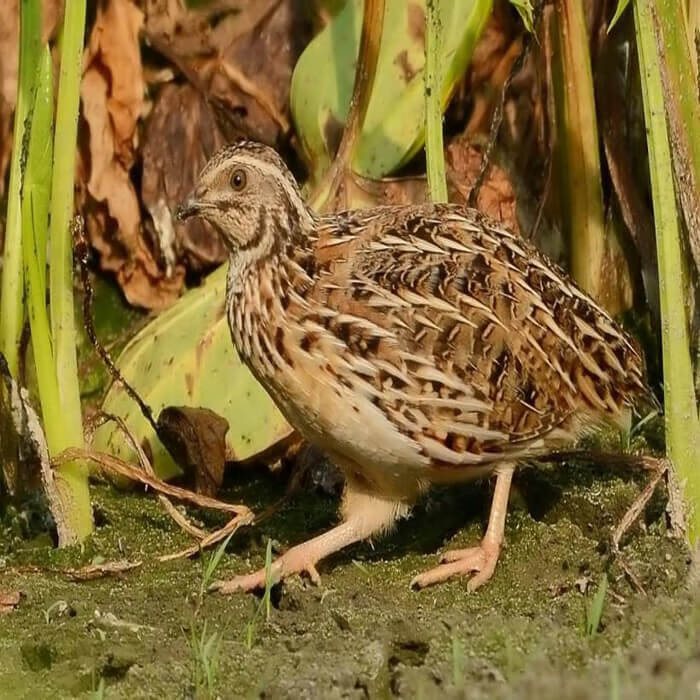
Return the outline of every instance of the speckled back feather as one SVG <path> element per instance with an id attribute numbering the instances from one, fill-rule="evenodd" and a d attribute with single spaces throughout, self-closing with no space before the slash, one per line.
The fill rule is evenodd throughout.
<path id="1" fill-rule="evenodd" d="M 346 212 L 319 221 L 311 298 L 333 312 L 317 318 L 353 353 L 370 363 L 374 369 L 363 377 L 378 393 L 376 400 L 402 430 L 414 437 L 438 461 L 461 464 L 469 453 L 484 459 L 541 439 L 558 427 L 568 428 L 574 415 L 583 413 L 590 419 L 616 420 L 637 394 L 645 392 L 642 358 L 627 335 L 557 267 L 526 242 L 476 211 L 447 204 Z M 313 333 L 304 346 L 313 347 Z"/>

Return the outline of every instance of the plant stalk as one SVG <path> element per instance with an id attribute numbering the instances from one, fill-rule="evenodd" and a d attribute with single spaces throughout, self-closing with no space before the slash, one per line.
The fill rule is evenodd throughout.
<path id="1" fill-rule="evenodd" d="M 672 144 L 669 138 L 667 119 L 667 105 L 662 84 L 661 47 L 657 40 L 654 23 L 655 0 L 635 0 L 633 4 L 647 134 L 659 270 L 662 325 L 666 449 L 678 472 L 688 508 L 688 528 L 691 545 L 696 547 L 700 533 L 700 426 L 694 389 L 688 330 L 687 306 L 682 278 L 683 256 L 672 159 Z"/>
<path id="2" fill-rule="evenodd" d="M 557 109 L 557 136 L 560 159 L 563 194 L 562 211 L 571 246 L 570 258 L 572 275 L 585 291 L 597 300 L 603 292 L 603 269 L 606 252 L 606 241 L 598 134 L 589 44 L 582 0 L 556 0 L 557 38 L 553 59 L 554 92 Z"/>
<path id="3" fill-rule="evenodd" d="M 671 146 L 677 189 L 688 234 L 690 248 L 696 268 L 700 272 L 700 101 L 697 90 L 696 77 L 686 32 L 681 30 L 687 25 L 682 3 L 672 0 L 655 0 L 650 10 L 659 61 L 662 86 L 671 141 Z"/>
<path id="4" fill-rule="evenodd" d="M 82 447 L 84 442 L 78 377 L 72 270 L 72 245 L 71 222 L 73 214 L 77 132 L 86 12 L 86 0 L 66 0 L 61 42 L 61 62 L 57 102 L 52 186 L 51 192 L 49 237 L 51 242 L 49 285 L 51 304 L 51 325 L 55 367 L 62 418 L 62 436 L 55 450 L 49 442 L 51 453 L 55 454 L 69 447 Z M 58 471 L 57 478 L 71 495 L 75 531 L 78 538 L 82 539 L 91 533 L 93 525 L 88 486 L 88 470 L 85 464 L 77 462 L 64 464 Z"/>
<path id="5" fill-rule="evenodd" d="M 442 84 L 442 76 L 440 64 L 441 52 L 440 42 L 441 30 L 441 0 L 427 0 L 426 7 L 425 68 L 424 74 L 425 86 L 425 143 L 427 166 L 427 174 L 430 196 L 433 202 L 448 202 L 448 197 L 444 155 L 441 88 Z"/>
<path id="6" fill-rule="evenodd" d="M 347 205 L 345 193 L 346 181 L 352 169 L 352 162 L 357 142 L 361 133 L 370 100 L 379 58 L 385 11 L 385 0 L 363 0 L 363 21 L 352 96 L 345 126 L 333 163 L 308 200 L 313 209 L 331 209 L 343 208 Z"/>
<path id="7" fill-rule="evenodd" d="M 25 122 L 31 106 L 33 87 L 37 70 L 41 37 L 41 0 L 20 0 L 19 70 L 13 132 L 13 151 L 11 160 L 2 272 L 2 287 L 0 297 L 0 350 L 6 357 L 11 374 L 16 378 L 19 360 L 19 342 L 24 321 L 23 294 L 22 231 L 20 193 L 22 182 L 22 145 L 24 138 Z"/>

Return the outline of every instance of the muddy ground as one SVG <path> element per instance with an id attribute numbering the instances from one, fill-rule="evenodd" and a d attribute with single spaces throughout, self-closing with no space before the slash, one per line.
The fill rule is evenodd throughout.
<path id="1" fill-rule="evenodd" d="M 198 604 L 202 578 L 202 560 L 157 563 L 154 556 L 179 549 L 189 541 L 152 497 L 99 485 L 93 490 L 100 528 L 85 546 L 62 551 L 53 548 L 46 535 L 30 541 L 19 536 L 29 525 L 22 515 L 5 514 L 0 565 L 0 588 L 24 594 L 17 608 L 0 616 L 0 698 L 104 697 L 109 698 L 333 698 L 444 697 L 493 698 L 700 698 L 700 601 L 688 580 L 689 551 L 666 533 L 663 493 L 659 492 L 624 547 L 625 555 L 646 588 L 646 596 L 634 592 L 617 563 L 610 564 L 606 547 L 610 528 L 638 492 L 642 480 L 588 466 L 522 470 L 507 523 L 508 544 L 491 584 L 471 595 L 460 580 L 420 592 L 408 590 L 412 575 L 436 563 L 436 554 L 445 546 L 464 546 L 479 540 L 488 501 L 488 486 L 476 484 L 434 493 L 393 535 L 375 543 L 356 546 L 324 563 L 320 588 L 296 578 L 274 589 L 269 622 L 255 596 L 209 594 Z M 335 519 L 335 498 L 307 490 L 265 524 L 234 536 L 215 574 L 217 578 L 263 566 L 267 540 L 281 549 L 323 529 Z M 230 476 L 225 498 L 260 507 L 281 494 L 282 480 L 262 471 Z M 51 570 L 116 559 L 143 560 L 142 568 L 120 576 L 75 584 Z M 200 635 L 206 623 L 206 638 L 216 631 L 222 635 L 219 660 L 209 683 L 197 677 L 192 632 Z M 586 634 L 586 613 L 606 569 L 610 582 L 597 635 Z M 210 528 L 220 522 L 202 512 L 202 519 Z"/>

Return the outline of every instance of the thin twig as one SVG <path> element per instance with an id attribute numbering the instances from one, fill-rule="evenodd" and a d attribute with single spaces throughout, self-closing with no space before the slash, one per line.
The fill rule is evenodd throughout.
<path id="1" fill-rule="evenodd" d="M 233 513 L 234 517 L 222 528 L 202 537 L 200 541 L 182 551 L 159 557 L 158 561 L 166 561 L 187 556 L 192 556 L 236 531 L 242 526 L 251 525 L 255 520 L 255 514 L 247 506 L 231 504 L 168 484 L 136 468 L 114 456 L 88 449 L 68 448 L 52 460 L 52 466 L 56 467 L 65 462 L 78 459 L 93 462 L 106 471 L 116 473 L 126 478 L 149 486 L 159 493 L 168 495 L 178 500 L 188 502 L 200 507 Z"/>
<path id="2" fill-rule="evenodd" d="M 233 518 L 225 525 L 221 528 L 209 534 L 196 544 L 174 553 L 157 557 L 160 562 L 175 560 L 174 559 L 191 557 L 199 553 L 203 550 L 224 539 L 229 535 L 234 533 L 241 527 L 245 525 L 251 525 L 254 521 L 251 512 L 251 516 L 237 516 Z"/>
<path id="3" fill-rule="evenodd" d="M 552 453 L 542 458 L 543 460 L 559 462 L 580 459 L 610 466 L 641 469 L 652 474 L 644 489 L 629 507 L 611 534 L 611 558 L 618 562 L 632 585 L 639 594 L 646 595 L 645 588 L 620 550 L 620 544 L 623 537 L 629 529 L 638 519 L 653 495 L 660 480 L 666 475 L 668 481 L 669 501 L 673 501 L 667 510 L 671 531 L 675 537 L 685 534 L 683 514 L 678 512 L 676 495 L 674 491 L 674 472 L 671 460 L 667 458 L 661 458 L 645 455 L 630 455 L 581 450 Z"/>
<path id="4" fill-rule="evenodd" d="M 542 13 L 544 0 L 539 0 L 536 4 L 534 11 L 534 29 L 533 33 L 526 32 L 523 38 L 521 49 L 501 89 L 500 95 L 491 120 L 488 141 L 483 156 L 480 169 L 468 198 L 468 207 L 476 208 L 479 192 L 484 183 L 491 165 L 491 160 L 502 122 L 507 94 L 514 79 L 523 66 L 532 46 Z"/>
<path id="5" fill-rule="evenodd" d="M 310 198 L 310 203 L 316 208 L 322 206 L 334 208 L 340 199 L 345 197 L 345 183 L 347 174 L 351 171 L 352 159 L 364 122 L 369 104 L 377 68 L 384 20 L 385 0 L 365 0 L 362 30 L 352 95 L 344 131 L 333 162 Z M 342 203 L 347 204 L 343 199 Z"/>
<path id="6" fill-rule="evenodd" d="M 83 298 L 83 309 L 84 321 L 88 337 L 93 346 L 107 367 L 113 379 L 121 385 L 129 396 L 139 407 L 144 417 L 158 435 L 157 425 L 151 408 L 143 400 L 132 386 L 123 376 L 116 366 L 109 353 L 101 343 L 97 337 L 94 325 L 93 306 L 94 290 L 90 280 L 88 264 L 89 254 L 89 246 L 85 234 L 84 219 L 79 215 L 75 215 L 72 224 L 72 230 L 74 242 L 74 254 L 79 264 L 84 293 Z"/>
<path id="7" fill-rule="evenodd" d="M 153 477 L 157 476 L 143 449 L 131 432 L 123 419 L 119 416 L 101 411 L 100 410 L 96 416 L 101 423 L 114 422 L 137 456 L 142 469 L 147 474 Z M 189 535 L 199 540 L 203 539 L 207 533 L 203 530 L 192 524 L 172 503 L 165 495 L 158 493 L 158 499 L 166 511 L 175 522 Z"/>
<path id="8" fill-rule="evenodd" d="M 148 475 L 124 461 L 112 455 L 85 448 L 67 448 L 51 460 L 51 464 L 55 467 L 67 462 L 78 460 L 90 461 L 106 471 L 115 473 L 126 478 L 149 486 L 157 492 L 165 494 L 174 498 L 203 508 L 234 513 L 239 516 L 252 516 L 253 512 L 245 505 L 230 504 L 211 497 L 205 496 L 167 483 L 155 477 Z"/>

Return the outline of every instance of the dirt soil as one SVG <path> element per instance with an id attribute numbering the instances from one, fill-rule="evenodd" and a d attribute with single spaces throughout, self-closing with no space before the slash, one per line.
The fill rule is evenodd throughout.
<path id="1" fill-rule="evenodd" d="M 319 588 L 297 578 L 273 589 L 270 619 L 266 621 L 258 598 L 251 595 L 201 595 L 202 559 L 157 563 L 155 556 L 182 548 L 189 541 L 151 496 L 99 486 L 93 492 L 100 526 L 96 535 L 81 547 L 58 551 L 45 536 L 29 541 L 20 535 L 31 525 L 23 514 L 6 513 L 0 543 L 0 591 L 23 593 L 18 606 L 0 614 L 0 698 L 89 697 L 124 698 L 432 698 L 694 698 L 700 697 L 700 598 L 688 581 L 689 553 L 683 544 L 666 536 L 663 494 L 658 494 L 624 546 L 625 555 L 646 589 L 646 596 L 634 592 L 617 563 L 609 564 L 607 545 L 610 529 L 640 489 L 641 480 L 586 466 L 523 469 L 518 479 L 507 524 L 507 545 L 492 583 L 472 595 L 460 580 L 420 592 L 408 590 L 412 575 L 435 564 L 439 550 L 447 546 L 465 546 L 479 539 L 488 503 L 488 484 L 477 484 L 433 493 L 394 534 L 376 543 L 356 546 L 323 563 Z M 265 524 L 234 536 L 215 574 L 217 579 L 263 566 L 268 537 L 281 550 L 331 524 L 337 504 L 333 497 L 306 491 Z M 280 479 L 262 472 L 229 475 L 224 498 L 258 507 L 271 502 L 284 489 Z M 143 560 L 141 568 L 119 576 L 78 583 L 67 581 L 59 569 L 118 559 Z M 218 632 L 222 635 L 219 659 L 209 684 L 197 676 L 192 636 Z M 585 633 L 586 616 L 605 569 L 610 580 L 600 626 L 594 637 Z M 208 528 L 219 524 L 214 515 L 199 514 Z"/>

